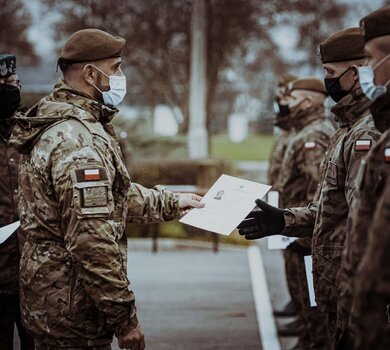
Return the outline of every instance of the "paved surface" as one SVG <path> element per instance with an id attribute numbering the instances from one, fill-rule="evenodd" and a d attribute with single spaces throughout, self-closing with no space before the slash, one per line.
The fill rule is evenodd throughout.
<path id="1" fill-rule="evenodd" d="M 129 257 L 129 273 L 137 299 L 138 313 L 145 332 L 147 349 L 154 350 L 172 349 L 176 350 L 219 349 L 229 350 L 244 349 L 261 349 L 249 272 L 246 249 L 223 251 L 217 254 L 207 251 L 190 251 L 160 252 L 154 255 L 148 252 L 130 252 Z"/>

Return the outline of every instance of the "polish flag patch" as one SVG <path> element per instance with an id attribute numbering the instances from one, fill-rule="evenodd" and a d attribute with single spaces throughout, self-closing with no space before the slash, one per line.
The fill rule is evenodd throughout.
<path id="1" fill-rule="evenodd" d="M 385 162 L 390 162 L 390 148 L 385 148 L 384 153 L 384 158 Z"/>
<path id="2" fill-rule="evenodd" d="M 99 169 L 85 169 L 84 172 L 84 180 L 89 180 L 87 181 L 94 180 L 99 180 L 101 179 Z"/>
<path id="3" fill-rule="evenodd" d="M 358 151 L 368 151 L 370 149 L 371 145 L 371 140 L 367 140 L 361 139 L 360 140 L 356 140 L 355 145 L 355 150 Z"/>
<path id="4" fill-rule="evenodd" d="M 314 142 L 305 142 L 304 146 L 305 150 L 310 150 L 315 148 L 316 147 L 316 143 Z"/>

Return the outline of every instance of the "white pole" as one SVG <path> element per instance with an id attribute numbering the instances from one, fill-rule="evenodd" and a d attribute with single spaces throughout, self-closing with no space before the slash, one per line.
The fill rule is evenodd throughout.
<path id="1" fill-rule="evenodd" d="M 206 54 L 206 7 L 205 0 L 193 0 L 192 27 L 191 69 L 190 96 L 189 110 L 190 114 L 190 118 L 188 136 L 189 157 L 193 159 L 198 158 L 208 158 L 208 138 L 206 126 L 206 94 L 207 90 L 206 77 L 206 65 L 207 61 Z"/>

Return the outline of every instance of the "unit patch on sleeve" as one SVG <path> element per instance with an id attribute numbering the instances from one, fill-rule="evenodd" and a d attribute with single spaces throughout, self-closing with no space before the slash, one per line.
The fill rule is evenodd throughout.
<path id="1" fill-rule="evenodd" d="M 97 167 L 94 168 L 90 167 L 92 168 L 83 169 L 79 169 L 75 170 L 77 181 L 78 182 L 99 181 L 103 180 L 107 180 L 107 176 L 105 168 Z"/>
<path id="2" fill-rule="evenodd" d="M 390 162 L 390 148 L 385 148 L 384 153 L 384 159 L 386 163 Z"/>
<path id="3" fill-rule="evenodd" d="M 103 207 L 107 206 L 108 202 L 107 187 L 105 186 L 97 186 L 95 187 L 86 187 L 82 189 L 82 207 Z"/>
<path id="4" fill-rule="evenodd" d="M 316 143 L 313 141 L 309 141 L 311 142 L 305 142 L 304 147 L 305 150 L 310 150 L 315 148 L 316 147 Z"/>
<path id="5" fill-rule="evenodd" d="M 360 140 L 356 140 L 355 145 L 355 151 L 368 151 L 371 147 L 371 140 L 363 139 L 358 139 Z"/>

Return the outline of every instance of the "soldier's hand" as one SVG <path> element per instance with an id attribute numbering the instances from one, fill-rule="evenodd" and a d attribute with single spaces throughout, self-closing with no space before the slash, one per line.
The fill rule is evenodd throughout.
<path id="1" fill-rule="evenodd" d="M 273 235 L 280 234 L 283 230 L 285 226 L 284 211 L 285 210 L 274 207 L 259 199 L 255 201 L 258 207 L 259 208 L 254 209 L 238 226 L 239 233 L 244 236 L 247 240 L 251 240 Z"/>
<path id="2" fill-rule="evenodd" d="M 120 349 L 142 350 L 146 348 L 145 347 L 144 333 L 140 325 L 138 323 L 137 327 L 132 330 L 128 333 L 122 336 L 118 337 L 118 344 Z"/>
<path id="3" fill-rule="evenodd" d="M 191 194 L 180 194 L 179 199 L 179 207 L 182 211 L 182 215 L 186 214 L 190 209 L 195 208 L 201 208 L 205 206 L 205 204 L 201 202 L 202 198 L 202 197 L 195 194 L 189 193 Z"/>

